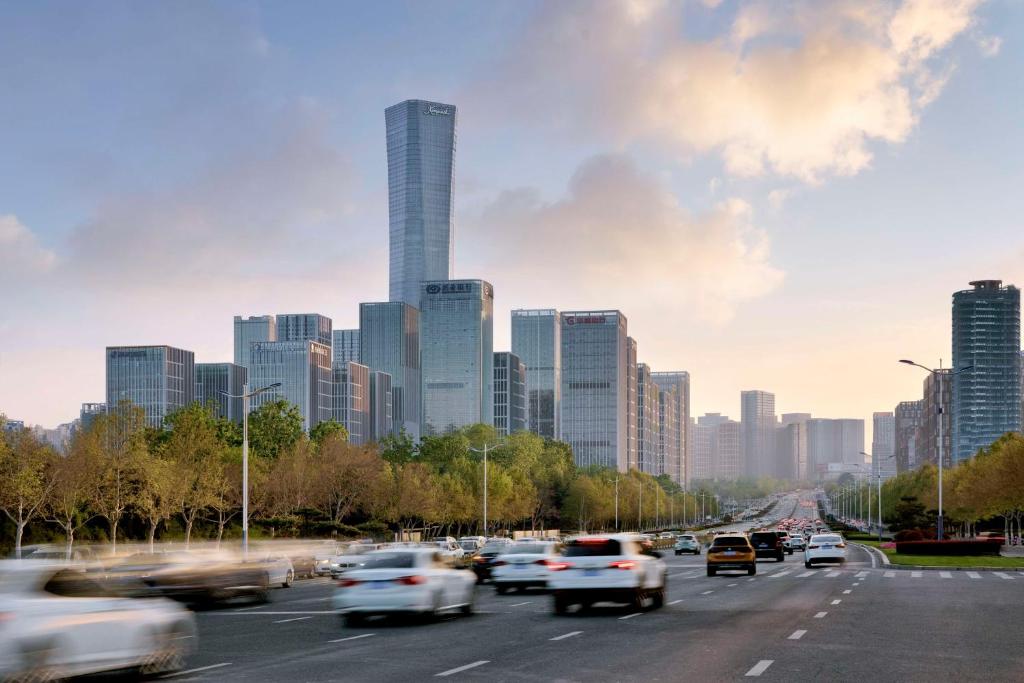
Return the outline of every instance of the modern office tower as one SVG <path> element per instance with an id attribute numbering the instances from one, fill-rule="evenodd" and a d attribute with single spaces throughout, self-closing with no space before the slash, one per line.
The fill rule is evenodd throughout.
<path id="1" fill-rule="evenodd" d="M 676 483 L 682 485 L 684 481 L 681 470 L 681 460 L 683 451 L 679 438 L 686 432 L 678 427 L 676 421 L 680 412 L 679 407 L 679 397 L 675 387 L 661 388 L 655 380 L 654 387 L 657 391 L 658 397 L 658 433 L 657 438 L 658 446 L 658 460 L 661 464 L 661 473 L 668 474 L 671 480 Z"/>
<path id="2" fill-rule="evenodd" d="M 920 417 L 920 422 L 915 443 L 916 447 L 915 467 L 925 463 L 938 464 L 941 435 L 941 446 L 944 467 L 950 467 L 954 461 L 953 442 L 953 426 L 954 422 L 953 395 L 954 382 L 951 369 L 942 369 L 926 375 L 923 384 L 923 396 Z"/>
<path id="3" fill-rule="evenodd" d="M 775 476 L 774 457 L 774 446 L 775 440 L 774 431 L 776 423 L 775 412 L 775 398 L 773 393 L 757 390 L 741 391 L 741 422 L 743 426 L 742 446 L 744 459 L 745 476 L 753 478 Z"/>
<path id="4" fill-rule="evenodd" d="M 527 368 L 516 354 L 508 352 L 494 352 L 494 426 L 499 434 L 506 435 L 527 429 L 527 407 L 526 384 Z"/>
<path id="5" fill-rule="evenodd" d="M 873 433 L 871 453 L 872 457 L 871 471 L 873 479 L 880 475 L 884 480 L 896 475 L 895 452 L 896 446 L 895 419 L 894 412 L 873 412 Z"/>
<path id="6" fill-rule="evenodd" d="M 784 425 L 778 424 L 774 429 L 774 461 L 775 476 L 782 479 L 795 480 L 798 467 L 797 462 L 799 456 L 801 424 Z"/>
<path id="7" fill-rule="evenodd" d="M 718 424 L 714 428 L 716 432 L 713 456 L 715 460 L 714 465 L 715 478 L 723 480 L 735 480 L 744 476 L 744 461 L 742 449 L 741 423 L 729 419 Z"/>
<path id="8" fill-rule="evenodd" d="M 79 423 L 78 428 L 83 431 L 87 431 L 91 429 L 96 420 L 101 416 L 107 414 L 107 407 L 105 403 L 83 403 L 80 410 Z"/>
<path id="9" fill-rule="evenodd" d="M 204 406 L 213 403 L 216 417 L 223 418 L 241 424 L 243 416 L 243 402 L 241 398 L 228 398 L 224 393 L 240 397 L 245 390 L 247 379 L 247 371 L 245 367 L 232 363 L 199 363 L 195 364 L 196 385 L 195 400 Z"/>
<path id="10" fill-rule="evenodd" d="M 627 405 L 626 428 L 626 459 L 628 468 L 643 470 L 639 461 L 638 406 L 638 357 L 636 340 L 627 336 L 626 343 L 626 377 L 627 381 L 626 398 Z"/>
<path id="11" fill-rule="evenodd" d="M 168 414 L 193 402 L 195 395 L 195 365 L 193 352 L 168 346 L 124 346 L 106 348 L 106 403 L 109 410 L 115 410 L 122 401 L 128 401 L 144 410 L 147 425 L 158 428 L 164 427 L 164 419 Z"/>
<path id="12" fill-rule="evenodd" d="M 391 377 L 387 372 L 371 371 L 369 378 L 370 419 L 370 441 L 378 442 L 393 433 L 394 424 L 392 410 L 392 394 Z"/>
<path id="13" fill-rule="evenodd" d="M 425 281 L 422 286 L 421 309 L 421 354 L 423 397 L 423 430 L 428 435 L 444 434 L 477 423 L 493 424 L 494 375 L 493 364 L 493 289 L 490 283 L 480 280 Z"/>
<path id="14" fill-rule="evenodd" d="M 321 422 L 332 420 L 333 414 L 333 383 L 330 347 L 308 339 L 304 340 L 251 343 L 251 365 L 248 379 L 250 387 L 263 387 L 276 383 L 282 383 L 280 387 L 260 393 L 251 399 L 250 410 L 255 410 L 267 403 L 283 399 L 298 407 L 303 419 L 303 428 L 309 431 Z"/>
<path id="15" fill-rule="evenodd" d="M 21 420 L 5 419 L 2 425 L 4 432 L 18 432 L 25 429 L 25 422 Z"/>
<path id="16" fill-rule="evenodd" d="M 391 378 L 393 433 L 398 435 L 403 429 L 414 441 L 419 440 L 421 433 L 421 405 L 420 320 L 420 309 L 402 302 L 360 303 L 360 361 L 375 371 L 387 373 Z"/>
<path id="17" fill-rule="evenodd" d="M 305 314 L 280 314 L 276 316 L 276 341 L 302 341 L 307 340 L 314 341 L 330 348 L 333 342 L 332 327 L 332 320 L 325 316 L 313 313 Z"/>
<path id="18" fill-rule="evenodd" d="M 600 465 L 626 472 L 628 463 L 626 443 L 627 409 L 627 319 L 618 310 L 563 312 L 561 322 L 562 364 L 562 403 L 561 418 L 562 440 L 571 444 L 578 466 Z"/>
<path id="19" fill-rule="evenodd" d="M 651 376 L 650 366 L 640 362 L 637 366 L 637 384 L 636 419 L 637 463 L 640 471 L 656 476 L 663 472 L 663 464 L 660 460 L 659 438 L 660 430 L 660 420 L 659 391 Z"/>
<path id="20" fill-rule="evenodd" d="M 368 443 L 371 439 L 370 371 L 368 367 L 352 361 L 332 363 L 333 389 L 332 411 L 333 419 L 343 425 L 349 433 L 348 443 L 358 445 Z"/>
<path id="21" fill-rule="evenodd" d="M 360 362 L 360 338 L 358 329 L 340 329 L 332 331 L 332 363 Z"/>
<path id="22" fill-rule="evenodd" d="M 688 489 L 690 478 L 689 469 L 693 464 L 688 449 L 687 429 L 691 423 L 690 416 L 690 375 L 685 371 L 651 372 L 652 378 L 662 391 L 673 390 L 677 400 L 672 404 L 675 410 L 671 420 L 662 419 L 663 429 L 675 429 L 668 442 L 669 451 L 666 457 L 666 462 L 672 480 Z"/>
<path id="23" fill-rule="evenodd" d="M 813 479 L 821 479 L 838 476 L 839 472 L 858 471 L 858 467 L 864 464 L 863 452 L 865 447 L 864 436 L 864 421 L 859 419 L 835 419 L 813 418 L 807 421 L 808 462 L 809 477 Z"/>
<path id="24" fill-rule="evenodd" d="M 894 410 L 895 426 L 895 459 L 897 471 L 901 473 L 915 469 L 920 463 L 920 449 L 918 440 L 923 421 L 924 400 L 899 402 Z"/>
<path id="25" fill-rule="evenodd" d="M 519 357 L 526 366 L 528 399 L 528 429 L 544 438 L 561 439 L 560 421 L 561 399 L 561 314 L 555 309 L 519 309 L 511 311 L 511 352 Z"/>
<path id="26" fill-rule="evenodd" d="M 421 100 L 407 100 L 385 109 L 387 149 L 389 205 L 390 301 L 399 301 L 418 308 L 422 282 L 448 280 L 452 277 L 453 258 L 452 180 L 456 137 L 456 106 Z"/>
<path id="27" fill-rule="evenodd" d="M 778 450 L 779 446 L 777 440 L 777 448 L 776 457 L 781 466 L 787 471 L 793 470 L 793 478 L 798 481 L 808 481 L 812 478 L 808 462 L 807 421 L 812 418 L 811 413 L 789 413 L 780 415 L 780 428 L 786 428 L 796 425 L 796 429 L 788 430 L 787 436 L 781 437 L 783 441 L 782 451 Z"/>
<path id="28" fill-rule="evenodd" d="M 1021 361 L 1020 290 L 1012 285 L 1003 287 L 1001 280 L 980 280 L 969 283 L 974 288 L 953 293 L 952 328 L 953 378 L 953 462 L 958 462 L 971 457 L 1006 433 L 1021 430 Z"/>
<path id="29" fill-rule="evenodd" d="M 243 317 L 234 315 L 234 364 L 248 368 L 250 361 L 250 344 L 254 342 L 272 342 L 277 340 L 275 316 L 271 315 Z"/>
<path id="30" fill-rule="evenodd" d="M 713 444 L 717 431 L 717 427 L 697 423 L 696 418 L 691 418 L 690 424 L 686 432 L 688 441 L 687 452 L 691 459 L 691 464 L 688 468 L 689 485 L 693 485 L 698 482 L 707 481 L 714 479 L 713 459 Z"/>

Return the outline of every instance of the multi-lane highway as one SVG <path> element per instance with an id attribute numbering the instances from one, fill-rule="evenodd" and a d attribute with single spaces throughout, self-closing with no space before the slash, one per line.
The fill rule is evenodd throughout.
<path id="1" fill-rule="evenodd" d="M 199 648 L 178 680 L 313 681 L 414 681 L 438 677 L 494 681 L 723 681 L 753 678 L 795 681 L 865 681 L 1022 680 L 1024 660 L 1017 647 L 1023 634 L 1018 612 L 1024 595 L 1024 572 L 900 571 L 876 565 L 867 551 L 854 547 L 844 567 L 806 570 L 798 553 L 782 563 L 760 560 L 756 577 L 734 574 L 707 578 L 702 557 L 669 557 L 669 590 L 665 609 L 641 612 L 611 607 L 560 617 L 553 616 L 549 596 L 536 591 L 497 597 L 490 587 L 478 587 L 476 615 L 452 616 L 431 624 L 412 621 L 370 621 L 364 628 L 346 629 L 330 606 L 331 582 L 324 579 L 300 582 L 290 589 L 276 591 L 270 604 L 199 612 Z M 782 501 L 775 516 L 787 516 L 796 501 Z M 815 513 L 798 507 L 795 516 Z"/>

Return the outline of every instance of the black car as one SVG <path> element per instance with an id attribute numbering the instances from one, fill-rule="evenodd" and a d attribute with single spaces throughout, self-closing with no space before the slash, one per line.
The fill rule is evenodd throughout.
<path id="1" fill-rule="evenodd" d="M 785 560 L 785 550 L 781 538 L 773 531 L 757 531 L 750 534 L 750 541 L 755 551 L 756 557 L 774 557 L 779 563 Z"/>
<path id="2" fill-rule="evenodd" d="M 472 567 L 477 579 L 477 583 L 483 583 L 491 578 L 491 571 L 497 556 L 505 552 L 509 547 L 510 543 L 505 543 L 487 542 L 475 555 L 472 560 Z"/>

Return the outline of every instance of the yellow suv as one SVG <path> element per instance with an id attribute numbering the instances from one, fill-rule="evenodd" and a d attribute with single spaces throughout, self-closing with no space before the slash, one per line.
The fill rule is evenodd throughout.
<path id="1" fill-rule="evenodd" d="M 715 576 L 719 570 L 746 570 L 749 575 L 756 575 L 756 553 L 747 536 L 742 534 L 726 534 L 715 537 L 707 552 L 707 577 Z"/>

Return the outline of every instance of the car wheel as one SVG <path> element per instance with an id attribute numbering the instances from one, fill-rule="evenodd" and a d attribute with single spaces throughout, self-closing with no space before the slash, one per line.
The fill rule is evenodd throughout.
<path id="1" fill-rule="evenodd" d="M 506 595 L 508 591 L 508 587 L 506 586 L 495 584 L 495 588 L 497 595 Z"/>
<path id="2" fill-rule="evenodd" d="M 716 568 L 710 567 L 707 567 L 707 575 L 708 577 L 712 577 L 716 576 L 717 570 L 716 572 Z"/>
<path id="3" fill-rule="evenodd" d="M 553 596 L 553 611 L 555 615 L 565 615 L 568 610 L 568 602 L 564 596 L 558 595 Z"/>
<path id="4" fill-rule="evenodd" d="M 701 554 L 700 548 L 694 551 L 694 553 L 695 555 L 700 556 Z"/>
<path id="5" fill-rule="evenodd" d="M 805 561 L 805 568 L 810 569 L 812 568 L 812 563 L 808 561 Z"/>
<path id="6" fill-rule="evenodd" d="M 364 615 L 355 612 L 351 612 L 344 615 L 345 626 L 351 628 L 359 628 L 365 621 Z"/>
<path id="7" fill-rule="evenodd" d="M 747 570 L 748 575 L 756 575 L 757 567 L 756 563 L 750 565 Z"/>
<path id="8" fill-rule="evenodd" d="M 776 557 L 776 562 L 784 562 L 785 560 L 785 554 L 780 552 Z"/>
<path id="9" fill-rule="evenodd" d="M 665 603 L 666 587 L 665 579 L 663 579 L 662 586 L 652 594 L 652 609 L 659 609 L 663 607 Z"/>
<path id="10" fill-rule="evenodd" d="M 461 605 L 459 609 L 460 613 L 464 616 L 469 616 L 473 615 L 474 611 L 473 597 L 471 595 L 468 603 Z"/>
<path id="11" fill-rule="evenodd" d="M 681 555 L 681 552 L 683 551 L 675 551 L 675 555 L 677 556 Z"/>
<path id="12" fill-rule="evenodd" d="M 630 603 L 630 607 L 638 611 L 643 610 L 646 596 L 644 589 L 637 589 L 632 598 Z"/>
<path id="13" fill-rule="evenodd" d="M 289 569 L 286 574 L 285 580 L 282 584 L 282 588 L 290 588 L 294 580 L 294 570 Z"/>

